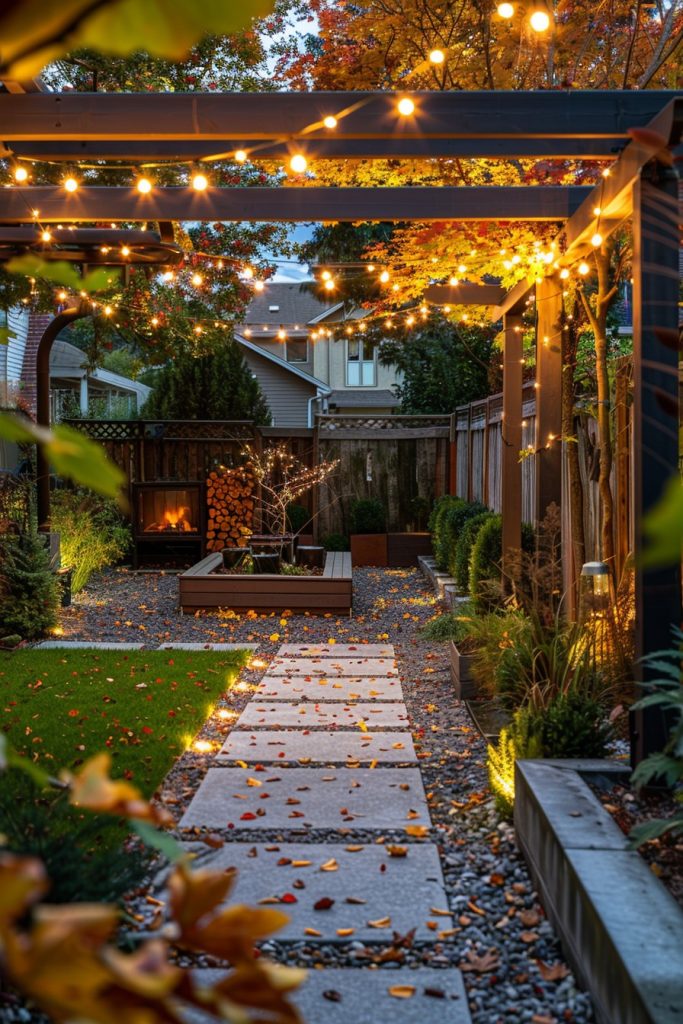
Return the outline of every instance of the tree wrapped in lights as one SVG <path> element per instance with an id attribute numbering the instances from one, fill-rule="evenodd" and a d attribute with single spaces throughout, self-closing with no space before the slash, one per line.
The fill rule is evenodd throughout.
<path id="1" fill-rule="evenodd" d="M 338 467 L 340 460 L 322 461 L 312 466 L 308 466 L 290 451 L 287 445 L 280 443 L 259 451 L 249 444 L 241 451 L 260 487 L 262 512 L 271 532 L 276 535 L 284 535 L 287 531 L 289 507 L 305 494 L 330 479 Z"/>

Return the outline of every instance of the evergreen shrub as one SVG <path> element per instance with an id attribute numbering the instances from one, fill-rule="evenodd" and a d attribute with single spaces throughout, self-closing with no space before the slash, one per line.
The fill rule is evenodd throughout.
<path id="1" fill-rule="evenodd" d="M 0 538 L 0 637 L 17 634 L 24 639 L 34 639 L 43 635 L 56 624 L 60 597 L 60 592 L 56 577 L 51 570 L 49 556 L 44 537 L 37 534 L 29 534 L 19 537 L 6 535 Z"/>
<path id="2" fill-rule="evenodd" d="M 466 522 L 476 516 L 488 511 L 484 505 L 478 501 L 468 502 L 457 498 L 457 503 L 453 503 L 446 507 L 438 523 L 438 532 L 436 544 L 433 545 L 438 568 L 448 569 L 451 558 Z"/>
<path id="3" fill-rule="evenodd" d="M 465 522 L 454 547 L 451 551 L 448 567 L 449 574 L 454 578 L 462 591 L 469 591 L 470 559 L 472 549 L 480 529 L 494 514 L 487 511 L 473 516 Z"/>
<path id="4" fill-rule="evenodd" d="M 501 595 L 500 587 L 495 586 L 501 575 L 502 549 L 502 515 L 496 514 L 483 524 L 478 533 L 471 550 L 470 562 L 469 585 L 470 597 L 479 611 L 488 610 L 496 606 Z M 528 553 L 534 550 L 535 534 L 530 524 L 522 523 L 522 550 Z"/>
<path id="5" fill-rule="evenodd" d="M 359 499 L 352 503 L 350 511 L 351 534 L 380 534 L 385 532 L 386 516 L 384 506 L 378 499 Z"/>

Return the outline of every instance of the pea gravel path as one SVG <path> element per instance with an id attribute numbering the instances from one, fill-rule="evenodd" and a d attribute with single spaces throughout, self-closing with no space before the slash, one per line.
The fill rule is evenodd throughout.
<path id="1" fill-rule="evenodd" d="M 349 970 L 356 980 L 345 1003 L 349 1013 L 363 1001 L 360 979 L 369 975 L 358 967 L 375 967 L 371 980 L 385 996 L 389 985 L 415 982 L 415 1000 L 389 1000 L 396 1024 L 418 1019 L 425 1024 L 465 1020 L 457 1000 L 448 1001 L 448 1014 L 441 998 L 424 996 L 424 971 L 436 979 L 433 987 L 455 995 L 453 967 L 462 970 L 473 1024 L 581 1024 L 594 1020 L 588 995 L 579 991 L 541 907 L 509 825 L 497 818 L 486 783 L 485 746 L 474 730 L 464 707 L 453 699 L 446 648 L 419 640 L 419 627 L 440 609 L 418 570 L 354 569 L 354 619 L 306 616 L 209 615 L 180 616 L 177 611 L 177 579 L 172 575 L 111 572 L 94 582 L 62 616 L 65 639 L 141 643 L 154 647 L 166 643 L 258 643 L 257 657 L 199 735 L 213 744 L 210 754 L 186 753 L 165 781 L 162 796 L 178 819 L 187 811 L 208 772 L 231 772 L 215 758 L 248 705 L 240 730 L 269 728 L 258 720 L 277 714 L 273 709 L 281 704 L 283 720 L 276 725 L 290 729 L 305 702 L 307 729 L 331 730 L 330 708 L 334 707 L 342 719 L 338 728 L 358 727 L 345 719 L 354 709 L 367 724 L 369 707 L 405 703 L 429 816 L 417 807 L 424 829 L 415 837 L 406 832 L 406 822 L 376 829 L 371 821 L 349 814 L 352 820 L 308 828 L 259 827 L 230 828 L 230 818 L 211 828 L 211 849 L 202 843 L 206 830 L 193 825 L 179 830 L 180 837 L 208 856 L 219 839 L 221 859 L 229 857 L 229 844 L 239 843 L 241 861 L 246 850 L 287 843 L 322 848 L 338 843 L 341 857 L 345 847 L 381 847 L 391 867 L 387 845 L 408 846 L 404 867 L 418 863 L 418 849 L 438 851 L 447 907 L 453 917 L 425 917 L 419 908 L 407 933 L 390 935 L 379 927 L 374 943 L 366 940 L 366 928 L 346 942 L 326 925 L 320 937 L 278 937 L 265 944 L 264 953 L 285 963 Z M 263 711 L 255 711 L 254 691 L 266 674 L 266 691 L 276 676 L 268 673 L 272 658 L 322 658 L 366 660 L 365 644 L 380 645 L 367 651 L 367 658 L 386 660 L 393 645 L 399 675 L 383 677 L 402 688 L 397 700 L 395 687 L 370 696 L 370 683 L 359 700 L 345 695 L 333 706 L 317 686 L 313 697 L 285 693 L 263 701 Z M 354 775 L 369 768 L 294 766 L 291 762 L 276 771 Z M 308 1015 L 309 1024 L 332 1020 L 347 1024 L 343 1002 Z M 371 773 L 417 771 L 409 763 L 399 767 L 380 765 Z M 349 681 L 337 673 L 325 676 L 329 686 Z M 406 730 L 406 722 L 382 725 L 382 731 Z M 313 989 L 301 1002 L 307 1010 L 314 998 Z M 379 722 L 369 721 L 370 736 L 379 732 Z M 310 721 L 321 707 L 320 725 Z M 386 985 L 376 979 L 386 973 Z"/>

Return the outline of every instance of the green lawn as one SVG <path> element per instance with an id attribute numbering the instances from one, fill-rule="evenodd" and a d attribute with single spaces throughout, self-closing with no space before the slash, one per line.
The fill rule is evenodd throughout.
<path id="1" fill-rule="evenodd" d="M 208 716 L 220 695 L 229 688 L 249 656 L 249 652 L 132 651 L 29 649 L 0 654 L 0 697 L 3 709 L 2 728 L 13 748 L 56 775 L 60 767 L 73 768 L 97 752 L 109 750 L 113 759 L 112 775 L 130 778 L 146 796 L 151 795 Z"/>

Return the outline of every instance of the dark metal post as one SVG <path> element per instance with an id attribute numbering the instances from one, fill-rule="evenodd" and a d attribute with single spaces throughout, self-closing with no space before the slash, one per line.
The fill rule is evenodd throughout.
<path id="1" fill-rule="evenodd" d="M 522 496 L 522 470 L 520 458 L 522 443 L 523 338 L 521 314 L 511 312 L 504 316 L 503 388 L 502 433 L 501 499 L 502 521 L 502 560 L 504 577 L 508 578 L 514 572 L 521 548 Z"/>
<path id="2" fill-rule="evenodd" d="M 43 334 L 39 343 L 36 356 L 36 417 L 38 425 L 50 428 L 50 355 L 53 344 L 60 332 L 71 323 L 89 314 L 80 308 L 74 307 L 59 313 L 50 323 Z M 43 531 L 49 530 L 50 506 L 50 473 L 49 462 L 44 453 L 42 446 L 38 446 L 37 455 L 37 510 L 39 529 Z"/>
<path id="3" fill-rule="evenodd" d="M 536 332 L 536 490 L 535 511 L 537 524 L 543 519 L 550 504 L 561 505 L 562 455 L 561 433 L 562 426 L 562 289 L 558 276 L 553 275 L 543 279 L 536 287 Z"/>
<path id="4" fill-rule="evenodd" d="M 646 569 L 640 563 L 643 547 L 643 518 L 661 497 L 669 481 L 679 474 L 679 443 L 678 294 L 679 282 L 678 177 L 674 170 L 654 162 L 644 168 L 633 192 L 633 217 L 634 485 L 636 632 L 636 659 L 671 646 L 671 626 L 681 622 L 681 561 L 673 565 Z M 667 738 L 667 722 L 659 709 L 651 708 L 631 713 L 631 755 L 634 766 L 650 754 L 661 750 Z M 637 659 L 635 669 L 644 683 L 650 674 Z"/>

